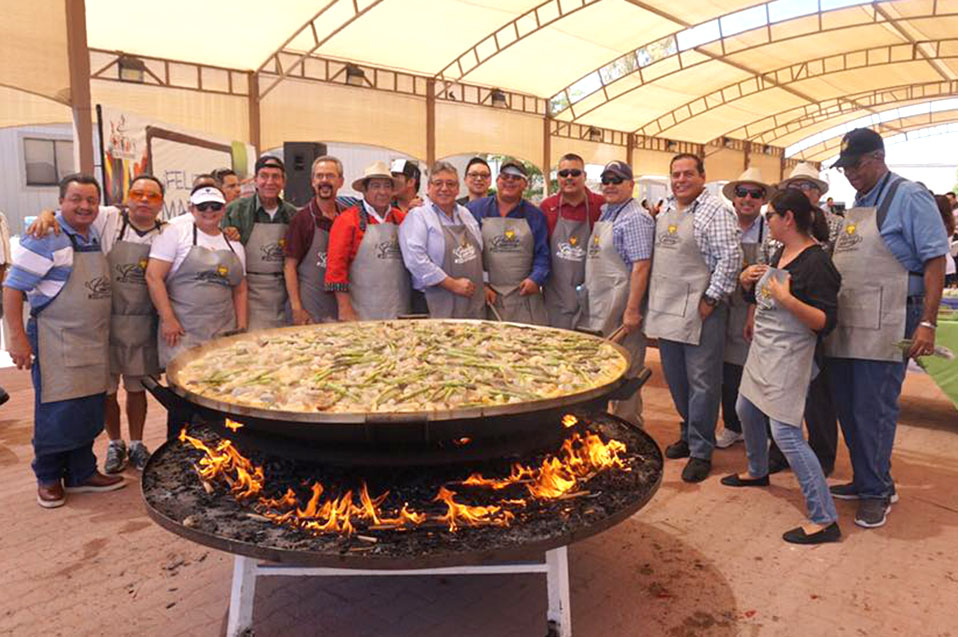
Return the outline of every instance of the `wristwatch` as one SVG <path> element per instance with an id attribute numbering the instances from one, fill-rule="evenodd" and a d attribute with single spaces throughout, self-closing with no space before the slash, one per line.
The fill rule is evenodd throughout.
<path id="1" fill-rule="evenodd" d="M 919 326 L 928 328 L 934 330 L 936 330 L 937 326 L 936 324 L 930 321 L 920 321 Z"/>
<path id="2" fill-rule="evenodd" d="M 701 298 L 706 304 L 712 307 L 714 307 L 718 304 L 718 300 L 710 297 L 705 294 L 703 294 Z"/>

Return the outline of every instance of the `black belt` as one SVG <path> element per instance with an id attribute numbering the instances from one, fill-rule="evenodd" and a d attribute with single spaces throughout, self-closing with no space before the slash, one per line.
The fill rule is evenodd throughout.
<path id="1" fill-rule="evenodd" d="M 911 295 L 907 297 L 906 302 L 909 305 L 923 305 L 925 296 L 923 293 L 919 295 Z"/>
<path id="2" fill-rule="evenodd" d="M 249 275 L 251 274 L 255 275 L 270 276 L 275 276 L 279 277 L 284 275 L 284 272 L 253 272 L 249 271 L 245 274 Z"/>

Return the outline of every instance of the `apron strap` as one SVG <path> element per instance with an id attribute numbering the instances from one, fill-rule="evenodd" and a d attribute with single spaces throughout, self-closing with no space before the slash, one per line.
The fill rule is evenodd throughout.
<path id="1" fill-rule="evenodd" d="M 898 188 L 905 179 L 901 178 L 890 184 L 889 190 L 882 200 L 882 201 L 877 210 L 877 226 L 880 232 L 887 215 L 889 208 Z"/>
<path id="2" fill-rule="evenodd" d="M 225 233 L 221 233 L 226 243 L 229 250 L 235 254 L 235 251 L 230 241 Z M 193 246 L 196 246 L 197 244 L 198 231 L 196 226 L 194 223 L 193 230 Z"/>

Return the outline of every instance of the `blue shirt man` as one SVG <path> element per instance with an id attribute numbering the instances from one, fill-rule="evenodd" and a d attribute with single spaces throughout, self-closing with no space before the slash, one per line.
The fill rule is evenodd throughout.
<path id="1" fill-rule="evenodd" d="M 515 207 L 505 216 L 508 218 L 525 219 L 529 225 L 534 239 L 534 247 L 533 266 L 529 278 L 541 287 L 548 278 L 551 268 L 547 223 L 544 215 L 539 208 L 522 198 Z M 500 207 L 495 194 L 468 203 L 467 207 L 481 227 L 483 220 L 488 217 L 500 217 Z"/>

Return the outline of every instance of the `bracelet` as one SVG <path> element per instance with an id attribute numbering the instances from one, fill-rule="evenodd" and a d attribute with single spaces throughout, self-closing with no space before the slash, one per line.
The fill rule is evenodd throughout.
<path id="1" fill-rule="evenodd" d="M 918 326 L 929 328 L 933 330 L 936 330 L 937 326 L 936 324 L 929 321 L 921 321 Z"/>

